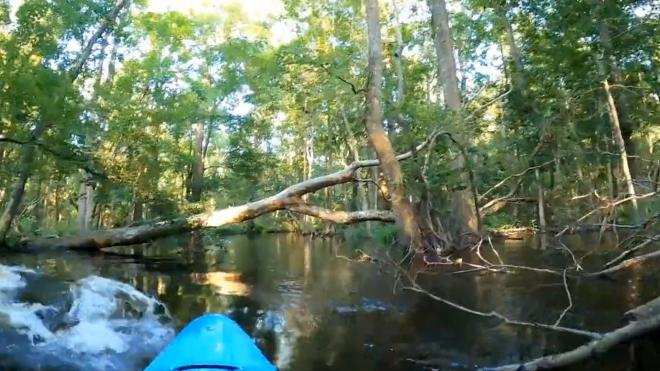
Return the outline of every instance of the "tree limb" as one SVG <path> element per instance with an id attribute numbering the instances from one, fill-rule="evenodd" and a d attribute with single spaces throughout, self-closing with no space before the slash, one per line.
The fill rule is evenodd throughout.
<path id="1" fill-rule="evenodd" d="M 87 61 L 97 40 L 102 37 L 104 33 L 110 29 L 114 24 L 119 14 L 128 4 L 130 0 L 120 0 L 107 19 L 102 20 L 100 27 L 96 31 L 88 41 L 83 49 L 79 58 L 70 72 L 70 77 L 72 81 L 76 80 L 78 76 L 82 71 L 84 65 Z"/>
<path id="2" fill-rule="evenodd" d="M 512 364 L 491 368 L 485 368 L 486 370 L 495 371 L 510 371 L 523 370 L 530 371 L 563 367 L 578 363 L 598 355 L 606 352 L 616 345 L 629 341 L 649 333 L 656 331 L 660 328 L 660 314 L 657 314 L 657 308 L 654 316 L 642 316 L 640 320 L 631 322 L 627 325 L 612 331 L 604 334 L 600 337 L 590 342 L 567 352 L 550 355 L 538 358 L 527 362 L 516 364 Z M 657 299 L 648 304 L 660 305 Z M 646 304 L 641 307 L 648 306 Z"/>
<path id="3" fill-rule="evenodd" d="M 38 141 L 34 142 L 27 140 L 21 140 L 13 138 L 10 138 L 0 134 L 0 143 L 8 143 L 20 145 L 35 145 L 43 151 L 50 154 L 55 157 L 65 161 L 76 162 L 78 167 L 99 178 L 106 178 L 104 172 L 92 166 L 85 160 L 82 157 L 79 153 L 72 151 L 71 155 L 66 154 L 53 149 Z"/>
<path id="4" fill-rule="evenodd" d="M 660 258 L 660 250 L 654 252 L 642 255 L 632 258 L 626 260 L 614 266 L 609 267 L 600 271 L 586 274 L 586 276 L 591 277 L 597 277 L 606 275 L 617 272 L 623 269 L 631 267 L 642 263 L 648 260 Z"/>
<path id="5" fill-rule="evenodd" d="M 647 238 L 645 241 L 631 248 L 626 250 L 616 257 L 612 259 L 605 264 L 606 267 L 610 267 L 613 265 L 618 263 L 626 258 L 633 253 L 660 239 L 660 234 L 656 234 L 655 236 Z"/>
<path id="6" fill-rule="evenodd" d="M 596 339 L 600 338 L 602 335 L 599 333 L 583 330 L 555 325 L 544 324 L 542 323 L 522 321 L 511 319 L 495 311 L 485 312 L 479 311 L 465 307 L 461 305 L 433 294 L 422 288 L 417 284 L 413 282 L 412 286 L 404 287 L 404 289 L 424 294 L 433 300 L 438 301 L 465 312 L 481 317 L 498 319 L 506 324 L 526 327 L 530 327 L 569 333 Z"/>
<path id="7" fill-rule="evenodd" d="M 395 222 L 394 214 L 390 211 L 382 210 L 367 210 L 347 212 L 348 211 L 335 211 L 313 205 L 309 205 L 302 202 L 301 203 L 287 206 L 286 209 L 296 213 L 307 215 L 315 217 L 332 222 L 340 224 L 352 224 L 367 221 L 378 221 L 391 223 Z"/>
<path id="8" fill-rule="evenodd" d="M 542 164 L 534 166 L 529 167 L 526 169 L 516 174 L 511 175 L 505 178 L 483 193 L 479 197 L 479 201 L 482 201 L 485 197 L 487 195 L 504 184 L 512 178 L 516 178 L 521 177 L 531 170 L 533 170 L 544 167 L 554 162 L 554 160 L 550 160 Z M 513 188 L 517 189 L 518 185 Z M 486 208 L 486 206 L 483 207 Z"/>
<path id="9" fill-rule="evenodd" d="M 629 201 L 643 199 L 647 198 L 652 197 L 658 194 L 660 192 L 651 192 L 641 195 L 635 195 L 623 198 L 615 202 L 610 202 L 604 205 L 592 210 L 581 217 L 573 224 L 579 223 L 587 218 L 592 215 L 603 209 L 608 209 L 616 207 L 619 205 Z M 570 226 L 566 226 L 559 232 L 554 237 L 559 237 L 566 233 L 570 228 Z"/>

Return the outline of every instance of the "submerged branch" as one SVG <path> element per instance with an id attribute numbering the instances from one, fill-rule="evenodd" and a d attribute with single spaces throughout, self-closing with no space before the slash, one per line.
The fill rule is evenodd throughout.
<path id="1" fill-rule="evenodd" d="M 629 312 L 638 312 L 640 308 L 645 308 L 645 313 L 654 313 L 654 315 L 646 315 L 638 318 L 633 316 L 634 319 L 639 319 L 632 322 L 625 326 L 604 334 L 598 338 L 588 343 L 567 352 L 550 355 L 538 358 L 524 363 L 512 364 L 491 368 L 486 368 L 486 370 L 499 371 L 510 371 L 523 370 L 530 371 L 563 367 L 578 363 L 598 355 L 606 352 L 616 345 L 627 342 L 644 335 L 658 330 L 660 327 L 660 316 L 658 312 L 659 301 L 656 299 Z M 649 305 L 653 306 L 654 310 L 648 309 Z"/>
<path id="2" fill-rule="evenodd" d="M 417 284 L 413 282 L 412 286 L 403 287 L 405 289 L 423 294 L 436 301 L 438 301 L 457 309 L 467 313 L 486 318 L 494 318 L 498 319 L 504 323 L 510 325 L 538 328 L 542 329 L 568 333 L 587 337 L 597 339 L 602 336 L 600 333 L 584 330 L 535 322 L 528 322 L 511 319 L 496 311 L 484 312 L 471 309 L 436 295 L 422 288 Z"/>
<path id="3" fill-rule="evenodd" d="M 432 299 L 447 305 L 453 308 L 473 315 L 485 318 L 495 318 L 508 325 L 538 328 L 588 337 L 593 339 L 597 339 L 601 337 L 600 333 L 579 329 L 561 326 L 556 323 L 552 325 L 543 323 L 522 321 L 511 319 L 504 315 L 496 311 L 485 312 L 466 307 L 460 304 L 436 295 L 421 287 L 411 275 L 398 264 L 394 261 L 390 262 L 400 275 L 406 277 L 409 282 L 409 286 L 404 286 L 403 289 L 409 290 L 423 294 Z M 493 268 L 498 266 L 479 266 L 477 270 Z M 478 248 L 479 244 L 474 247 Z"/>
<path id="4" fill-rule="evenodd" d="M 616 257 L 612 259 L 605 264 L 606 267 L 610 267 L 618 263 L 626 258 L 635 252 L 643 248 L 652 243 L 660 240 L 660 234 L 656 234 L 655 236 L 647 238 L 645 241 L 631 248 L 626 250 Z"/>
<path id="5" fill-rule="evenodd" d="M 591 277 L 597 277 L 606 275 L 614 273 L 619 271 L 642 263 L 648 260 L 660 258 L 660 250 L 654 252 L 642 255 L 632 258 L 626 260 L 614 266 L 604 269 L 600 271 L 586 274 L 586 276 Z"/>
<path id="6" fill-rule="evenodd" d="M 561 322 L 562 320 L 569 310 L 571 310 L 573 306 L 573 303 L 571 293 L 568 285 L 566 272 L 568 270 L 564 270 L 563 277 L 563 284 L 567 297 L 568 301 L 568 305 L 567 306 L 562 312 L 554 324 L 554 326 L 558 326 Z"/>

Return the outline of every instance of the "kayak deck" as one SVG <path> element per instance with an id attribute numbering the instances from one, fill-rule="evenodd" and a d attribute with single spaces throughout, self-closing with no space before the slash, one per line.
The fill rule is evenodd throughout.
<path id="1" fill-rule="evenodd" d="M 190 322 L 161 353 L 160 353 L 144 371 L 181 371 L 188 370 L 195 371 L 218 370 L 262 371 L 276 371 L 275 367 L 270 363 L 248 335 L 242 329 L 238 324 L 226 316 L 217 314 L 206 314 Z"/>

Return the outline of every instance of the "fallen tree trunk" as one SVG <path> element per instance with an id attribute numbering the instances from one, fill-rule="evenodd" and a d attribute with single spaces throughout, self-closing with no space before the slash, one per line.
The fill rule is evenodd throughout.
<path id="1" fill-rule="evenodd" d="M 35 250 L 58 248 L 67 248 L 77 250 L 92 250 L 115 246 L 143 243 L 159 238 L 173 235 L 184 232 L 240 223 L 278 210 L 286 210 L 316 217 L 336 223 L 347 224 L 368 221 L 395 222 L 393 212 L 380 210 L 346 211 L 335 211 L 307 204 L 302 200 L 302 196 L 332 186 L 355 181 L 355 172 L 361 168 L 378 166 L 380 161 L 373 159 L 355 161 L 343 169 L 334 173 L 310 179 L 290 186 L 275 195 L 242 205 L 164 222 L 97 231 L 75 236 L 56 238 L 42 238 L 23 241 L 19 246 L 24 249 Z M 433 142 L 436 137 L 446 133 L 434 131 L 429 138 L 412 150 L 395 157 L 399 161 L 410 158 Z"/>
<path id="2" fill-rule="evenodd" d="M 634 320 L 629 324 L 607 333 L 601 337 L 581 346 L 567 352 L 541 357 L 524 363 L 520 363 L 501 366 L 493 368 L 486 368 L 486 370 L 501 371 L 512 371 L 521 370 L 530 371 L 544 369 L 549 369 L 563 367 L 579 363 L 608 351 L 616 345 L 630 341 L 649 333 L 660 330 L 660 297 L 649 302 L 628 312 L 626 316 Z"/>
<path id="3" fill-rule="evenodd" d="M 136 244 L 148 242 L 155 239 L 185 232 L 240 223 L 274 211 L 287 209 L 297 213 L 313 216 L 336 223 L 349 224 L 366 221 L 373 221 L 394 222 L 394 216 L 390 211 L 376 210 L 368 210 L 351 212 L 341 211 L 334 211 L 315 206 L 304 204 L 299 198 L 280 198 L 276 195 L 262 200 L 238 206 L 170 221 L 98 231 L 82 235 L 60 238 L 44 238 L 22 242 L 22 247 L 28 250 L 59 249 L 66 248 L 74 250 L 95 250 L 115 246 Z"/>

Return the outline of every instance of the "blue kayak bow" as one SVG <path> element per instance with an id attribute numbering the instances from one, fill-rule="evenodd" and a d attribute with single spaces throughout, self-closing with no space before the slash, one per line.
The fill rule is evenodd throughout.
<path id="1" fill-rule="evenodd" d="M 144 371 L 182 371 L 189 370 L 193 371 L 220 370 L 256 371 L 276 371 L 275 367 L 269 362 L 253 341 L 241 328 L 238 324 L 226 316 L 217 314 L 206 314 L 190 322 L 175 338 L 150 364 Z"/>

